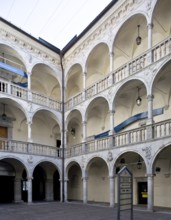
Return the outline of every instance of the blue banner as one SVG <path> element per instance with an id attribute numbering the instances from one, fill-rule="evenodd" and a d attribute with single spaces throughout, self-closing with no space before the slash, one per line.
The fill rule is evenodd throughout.
<path id="1" fill-rule="evenodd" d="M 14 67 L 5 63 L 1 62 L 0 63 L 0 68 L 3 69 L 4 69 L 11 72 L 21 76 L 25 78 L 27 78 L 27 75 L 25 71 L 24 73 L 24 71 Z"/>
<path id="2" fill-rule="evenodd" d="M 148 117 L 148 112 L 142 112 L 144 113 L 140 113 L 133 116 L 127 119 L 115 127 L 114 128 L 115 133 L 119 132 L 120 131 L 126 127 L 127 126 L 139 120 L 144 119 Z M 164 108 L 157 108 L 159 109 L 154 109 L 153 112 L 153 116 L 157 116 L 158 115 L 163 114 L 164 110 Z M 110 130 L 109 130 L 107 131 L 106 131 L 100 134 L 96 135 L 95 134 L 95 139 L 100 138 L 102 138 L 108 136 L 108 134 Z"/>

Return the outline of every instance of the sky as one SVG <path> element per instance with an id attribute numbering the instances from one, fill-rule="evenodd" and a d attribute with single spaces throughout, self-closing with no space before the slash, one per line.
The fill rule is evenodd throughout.
<path id="1" fill-rule="evenodd" d="M 45 40 L 60 49 L 64 48 L 69 41 L 76 35 L 78 36 L 90 23 L 112 0 L 0 0 L 0 16 L 33 36 L 38 39 L 39 37 Z"/>

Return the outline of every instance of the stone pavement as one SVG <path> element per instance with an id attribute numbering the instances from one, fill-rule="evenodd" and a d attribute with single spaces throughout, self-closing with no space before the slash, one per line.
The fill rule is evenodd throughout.
<path id="1" fill-rule="evenodd" d="M 50 202 L 48 203 L 34 203 L 29 205 L 25 203 L 21 204 L 0 204 L 0 220 L 117 220 L 117 208 L 111 208 L 106 206 L 98 205 L 85 205 L 83 204 L 70 202 L 70 203 Z M 139 208 L 135 208 L 134 213 L 134 220 L 171 220 L 171 212 L 166 210 L 153 212 L 149 212 L 145 210 Z M 127 214 L 126 211 L 122 212 L 121 220 L 129 220 L 128 212 Z"/>

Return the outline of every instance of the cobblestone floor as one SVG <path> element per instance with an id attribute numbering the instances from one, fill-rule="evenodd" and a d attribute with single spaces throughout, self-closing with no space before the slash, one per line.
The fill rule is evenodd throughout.
<path id="1" fill-rule="evenodd" d="M 34 203 L 29 205 L 27 204 L 0 204 L 0 220 L 117 220 L 117 209 L 104 206 L 100 205 L 87 205 L 76 203 L 67 203 L 54 202 L 50 203 Z M 171 220 L 171 212 L 166 210 L 159 211 L 153 212 L 149 212 L 141 208 L 135 208 L 134 213 L 134 220 Z M 127 212 L 122 212 L 121 220 L 130 220 L 129 216 Z"/>

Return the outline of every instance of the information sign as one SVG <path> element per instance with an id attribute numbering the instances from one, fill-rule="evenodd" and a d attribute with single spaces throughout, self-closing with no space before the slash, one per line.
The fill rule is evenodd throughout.
<path id="1" fill-rule="evenodd" d="M 121 215 L 121 211 L 126 211 L 126 210 L 130 212 L 130 220 L 133 220 L 133 179 L 132 174 L 125 165 L 119 172 L 118 175 L 118 220 L 120 220 Z M 128 217 L 127 220 L 129 219 Z"/>

